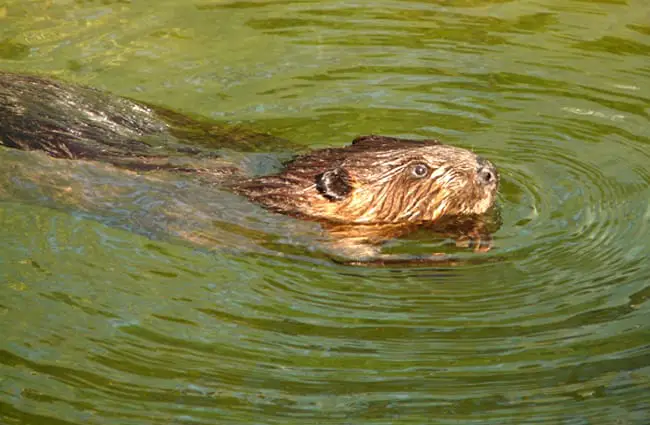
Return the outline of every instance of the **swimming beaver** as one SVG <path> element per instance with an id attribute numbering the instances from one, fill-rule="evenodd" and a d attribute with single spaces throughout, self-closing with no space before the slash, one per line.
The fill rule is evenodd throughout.
<path id="1" fill-rule="evenodd" d="M 241 169 L 220 159 L 215 146 L 249 150 L 253 144 L 270 140 L 270 136 L 206 125 L 170 111 L 88 88 L 40 77 L 0 72 L 0 145 L 26 150 L 41 150 L 53 157 L 107 162 L 119 167 L 139 171 L 164 170 L 197 177 L 209 184 L 219 184 L 273 211 L 329 223 L 363 225 L 353 232 L 357 235 L 370 225 L 384 224 L 392 226 L 391 237 L 404 232 L 395 230 L 395 226 L 437 222 L 441 217 L 484 214 L 494 203 L 499 181 L 498 173 L 490 162 L 467 150 L 442 144 L 435 140 L 414 140 L 380 136 L 358 137 L 347 147 L 316 150 L 293 159 L 277 174 L 254 177 L 247 176 Z M 380 239 L 376 229 L 368 230 L 373 236 L 364 239 Z"/>
<path id="2" fill-rule="evenodd" d="M 318 150 L 295 159 L 279 174 L 254 178 L 231 185 L 234 190 L 275 211 L 338 222 L 359 224 L 432 222 L 445 215 L 476 215 L 485 213 L 493 204 L 498 186 L 498 175 L 494 166 L 488 161 L 466 150 L 441 144 L 433 139 L 420 141 L 381 136 L 365 136 L 355 139 L 349 147 Z"/>

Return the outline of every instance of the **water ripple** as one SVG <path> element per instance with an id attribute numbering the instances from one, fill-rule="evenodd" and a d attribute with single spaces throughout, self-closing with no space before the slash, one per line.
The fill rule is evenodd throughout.
<path id="1" fill-rule="evenodd" d="M 0 33 L 0 40 L 26 32 L 25 39 L 4 44 L 31 43 L 30 57 L 3 61 L 0 41 L 0 67 L 24 71 L 19 60 L 38 70 L 96 82 L 115 91 L 206 116 L 233 116 L 308 146 L 340 145 L 365 132 L 439 138 L 489 157 L 502 173 L 499 202 L 502 224 L 488 253 L 475 253 L 442 236 L 423 232 L 385 247 L 412 254 L 441 251 L 465 260 L 454 264 L 387 265 L 383 267 L 359 267 L 332 262 L 316 225 L 269 214 L 228 194 L 176 182 L 152 182 L 84 164 L 75 167 L 4 151 L 0 163 L 0 321 L 3 331 L 0 354 L 0 422 L 69 424 L 322 423 L 557 424 L 648 423 L 650 416 L 649 269 L 650 171 L 648 39 L 647 8 L 642 0 L 592 2 L 548 0 L 536 3 L 493 0 L 338 2 L 206 2 L 192 6 L 173 0 L 162 1 L 154 12 L 139 5 L 114 2 L 40 5 L 9 0 Z M 55 191 L 74 173 L 79 193 L 105 196 L 102 202 L 71 214 L 76 201 Z M 70 17 L 93 21 L 91 25 L 70 26 Z M 25 178 L 50 167 L 50 178 Z"/>

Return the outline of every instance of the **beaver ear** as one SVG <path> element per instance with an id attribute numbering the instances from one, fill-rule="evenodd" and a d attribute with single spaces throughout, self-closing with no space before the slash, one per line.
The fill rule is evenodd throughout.
<path id="1" fill-rule="evenodd" d="M 339 167 L 319 174 L 315 177 L 317 190 L 326 198 L 332 201 L 342 201 L 351 192 L 352 188 L 348 172 L 344 169 Z"/>
<path id="2" fill-rule="evenodd" d="M 382 147 L 390 148 L 391 147 L 418 146 L 429 145 L 438 145 L 442 144 L 439 140 L 431 139 L 421 139 L 421 140 L 392 137 L 377 135 L 369 135 L 365 136 L 359 136 L 352 141 L 352 145 L 357 146 L 365 146 L 377 148 Z"/>

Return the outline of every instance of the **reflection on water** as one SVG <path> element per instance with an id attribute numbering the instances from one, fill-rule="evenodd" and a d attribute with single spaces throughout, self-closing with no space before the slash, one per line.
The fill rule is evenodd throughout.
<path id="1" fill-rule="evenodd" d="M 650 13 L 644 1 L 377 1 L 354 4 L 342 2 L 160 2 L 154 11 L 146 3 L 100 2 L 38 2 L 9 0 L 0 9 L 0 69 L 43 72 L 198 115 L 244 121 L 304 146 L 342 145 L 358 134 L 382 133 L 402 136 L 437 137 L 487 156 L 501 170 L 501 224 L 489 253 L 474 253 L 443 237 L 417 236 L 391 242 L 386 251 L 403 253 L 454 252 L 469 261 L 453 265 L 361 267 L 335 263 L 310 243 L 319 232 L 312 225 L 267 214 L 227 194 L 195 190 L 176 181 L 152 185 L 136 179 L 111 179 L 85 190 L 129 190 L 141 204 L 123 198 L 105 213 L 72 212 L 50 198 L 47 183 L 18 187 L 9 166 L 42 169 L 44 163 L 2 151 L 0 190 L 14 194 L 0 203 L 0 316 L 0 423 L 21 424 L 287 423 L 640 424 L 650 423 L 650 313 L 648 129 Z M 216 251 L 132 232 L 139 222 L 168 231 L 175 223 L 155 220 L 158 199 L 175 200 L 181 228 L 193 220 L 218 230 L 225 250 Z"/>

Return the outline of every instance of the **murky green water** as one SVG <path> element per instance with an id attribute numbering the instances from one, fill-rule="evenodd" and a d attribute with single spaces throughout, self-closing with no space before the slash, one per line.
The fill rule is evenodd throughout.
<path id="1" fill-rule="evenodd" d="M 0 424 L 191 424 L 202 423 L 309 424 L 650 424 L 650 60 L 650 8 L 645 0 L 520 0 L 248 2 L 166 0 L 157 2 L 5 0 L 0 6 L 0 69 L 43 73 L 217 120 L 240 121 L 307 146 L 341 145 L 364 132 L 438 138 L 479 152 L 497 163 L 503 178 L 500 201 L 503 223 L 490 253 L 460 253 L 478 260 L 452 267 L 353 267 L 336 264 L 304 242 L 313 226 L 260 211 L 225 194 L 132 181 L 132 196 L 104 214 L 58 208 L 35 187 L 14 188 L 9 167 L 48 168 L 45 159 L 5 150 L 0 153 L 0 183 L 16 195 L 0 204 Z M 160 199 L 179 202 L 189 222 L 204 224 L 214 211 L 224 249 L 215 251 L 159 236 L 170 223 L 156 221 L 156 207 Z M 402 250 L 445 249 L 452 241 L 406 240 Z"/>

